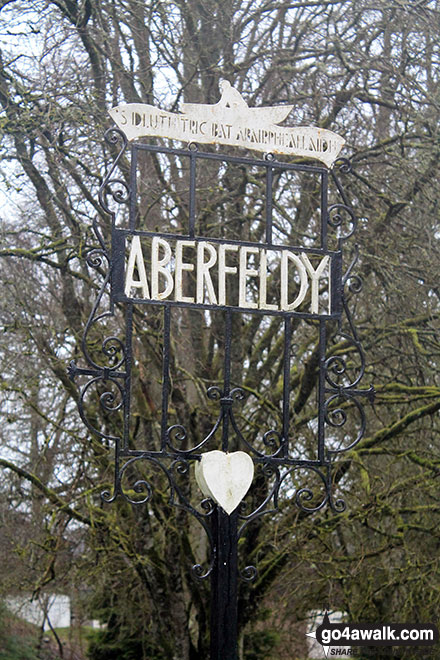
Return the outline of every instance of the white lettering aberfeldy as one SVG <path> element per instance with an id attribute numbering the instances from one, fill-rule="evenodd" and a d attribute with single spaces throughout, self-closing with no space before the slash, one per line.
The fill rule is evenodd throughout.
<path id="1" fill-rule="evenodd" d="M 211 242 L 206 240 L 174 240 L 161 237 L 143 238 L 143 245 L 139 235 L 133 235 L 125 270 L 124 293 L 127 298 L 157 301 L 173 300 L 179 302 L 198 305 L 227 306 L 249 309 L 290 312 L 296 310 L 304 301 L 310 288 L 310 307 L 304 311 L 314 314 L 331 314 L 331 259 L 330 255 L 297 253 L 284 248 L 270 248 L 230 243 Z M 271 275 L 279 269 L 280 273 L 275 290 L 271 284 L 272 301 L 268 302 L 268 287 Z"/>

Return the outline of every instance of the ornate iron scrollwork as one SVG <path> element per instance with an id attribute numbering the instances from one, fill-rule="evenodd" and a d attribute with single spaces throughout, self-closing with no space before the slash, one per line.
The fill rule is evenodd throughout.
<path id="1" fill-rule="evenodd" d="M 212 573 L 215 557 L 215 547 L 210 522 L 215 506 L 211 500 L 203 499 L 194 507 L 178 483 L 176 476 L 189 478 L 191 462 L 200 460 L 201 452 L 214 440 L 227 452 L 231 439 L 252 457 L 267 483 L 262 500 L 248 512 L 248 498 L 239 506 L 237 539 L 244 535 L 249 525 L 259 518 L 277 511 L 280 497 L 289 497 L 304 513 L 313 514 L 327 505 L 338 514 L 346 508 L 342 499 L 334 499 L 332 489 L 332 463 L 338 455 L 355 447 L 364 435 L 366 419 L 362 399 L 373 400 L 373 389 L 362 390 L 359 386 L 365 372 L 365 357 L 347 304 L 346 291 L 355 294 L 361 290 L 361 279 L 353 273 L 358 257 L 357 250 L 345 273 L 340 275 L 341 289 L 332 292 L 335 312 L 324 318 L 314 317 L 319 326 L 317 441 L 317 455 L 315 459 L 295 457 L 289 449 L 289 371 L 293 317 L 311 318 L 311 313 L 298 311 L 283 313 L 285 338 L 283 375 L 282 427 L 259 431 L 258 439 L 243 432 L 238 423 L 236 410 L 246 399 L 245 389 L 230 385 L 231 310 L 225 307 L 225 370 L 223 387 L 214 384 L 207 389 L 207 399 L 219 406 L 217 417 L 210 430 L 189 449 L 190 432 L 180 423 L 168 424 L 170 303 L 163 301 L 164 326 L 161 451 L 129 449 L 129 433 L 133 358 L 131 345 L 132 335 L 133 302 L 115 302 L 111 287 L 114 274 L 111 250 L 96 220 L 92 226 L 99 246 L 89 252 L 86 263 L 101 276 L 101 285 L 84 331 L 82 346 L 86 367 L 70 362 L 69 374 L 72 379 L 87 379 L 80 389 L 78 405 L 81 417 L 89 431 L 115 449 L 115 468 L 113 489 L 102 492 L 102 499 L 109 504 L 119 495 L 134 505 L 145 505 L 153 498 L 154 488 L 145 476 L 132 476 L 144 464 L 162 473 L 169 496 L 169 504 L 183 509 L 193 516 L 206 532 L 211 552 L 207 568 L 197 564 L 193 567 L 193 575 L 202 581 Z M 191 144 L 187 151 L 139 144 L 132 146 L 132 159 L 137 149 L 156 154 L 164 153 L 190 159 L 190 184 L 189 237 L 194 236 L 196 181 L 196 162 L 209 158 L 246 167 L 260 166 L 267 169 L 268 193 L 272 197 L 273 174 L 289 171 L 314 173 L 321 178 L 323 206 L 321 210 L 322 255 L 327 255 L 327 226 L 337 232 L 336 265 L 344 243 L 355 233 L 357 222 L 336 171 L 331 173 L 340 200 L 327 207 L 328 172 L 324 167 L 285 164 L 268 157 L 262 161 L 202 153 Z M 130 205 L 130 227 L 134 228 L 136 205 L 134 201 L 136 172 L 134 167 L 129 183 L 114 174 L 123 161 L 128 144 L 124 134 L 116 128 L 106 132 L 106 141 L 112 149 L 119 146 L 119 150 L 100 188 L 99 199 L 103 209 L 110 218 L 113 238 L 116 225 L 116 212 L 109 203 Z M 91 339 L 94 329 L 115 319 L 117 308 L 125 317 L 125 334 L 110 333 L 97 343 Z M 341 430 L 352 415 L 357 416 L 357 434 L 345 444 L 328 443 L 327 430 Z M 337 322 L 337 352 L 328 351 L 326 325 L 328 321 Z M 87 402 L 92 390 L 96 393 L 106 424 L 99 427 L 95 410 Z M 248 565 L 239 572 L 245 581 L 252 581 L 258 572 L 255 566 Z M 272 232 L 272 202 L 268 204 L 266 238 L 270 247 Z M 347 174 L 352 170 L 348 160 L 337 162 L 340 172 Z M 305 475 L 313 476 L 321 491 L 319 495 L 307 481 Z M 128 474 L 134 483 L 127 491 L 122 483 Z M 358 356 L 355 367 L 352 355 Z M 258 309 L 255 313 L 270 313 Z"/>

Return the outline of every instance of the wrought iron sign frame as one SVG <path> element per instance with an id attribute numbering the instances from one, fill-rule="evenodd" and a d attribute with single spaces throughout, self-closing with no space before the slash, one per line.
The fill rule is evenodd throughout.
<path id="1" fill-rule="evenodd" d="M 88 254 L 87 263 L 103 275 L 102 284 L 84 331 L 82 346 L 86 364 L 83 368 L 72 361 L 68 370 L 72 379 L 87 378 L 80 390 L 79 411 L 82 419 L 89 431 L 115 447 L 114 490 L 102 493 L 103 500 L 109 504 L 119 495 L 135 505 L 146 504 L 153 496 L 153 490 L 145 480 L 140 480 L 131 487 L 139 497 L 133 498 L 124 490 L 122 482 L 125 472 L 138 461 L 148 461 L 164 474 L 169 485 L 170 503 L 183 508 L 198 520 L 208 537 L 211 552 L 209 566 L 195 565 L 192 573 L 200 580 L 212 578 L 211 660 L 231 660 L 236 658 L 237 634 L 236 628 L 237 574 L 249 582 L 255 578 L 258 569 L 253 565 L 238 570 L 237 543 L 251 522 L 261 516 L 277 510 L 280 489 L 291 472 L 304 469 L 314 473 L 322 484 L 324 493 L 320 502 L 316 504 L 313 491 L 306 486 L 298 489 L 294 496 L 295 503 L 305 512 L 314 513 L 328 504 L 336 514 L 346 509 L 342 498 L 335 499 L 332 492 L 332 464 L 336 456 L 353 448 L 364 437 L 365 415 L 362 398 L 374 399 L 373 389 L 361 389 L 359 385 L 365 371 L 364 353 L 347 304 L 346 289 L 360 291 L 360 280 L 353 272 L 358 253 L 343 273 L 342 248 L 355 231 L 357 222 L 339 177 L 339 171 L 349 174 L 351 167 L 349 160 L 339 159 L 332 170 L 313 164 L 291 164 L 277 160 L 270 154 L 261 160 L 202 151 L 192 143 L 186 150 L 131 142 L 131 172 L 129 185 L 115 174 L 128 145 L 126 135 L 114 127 L 104 135 L 107 143 L 120 150 L 99 191 L 99 203 L 111 219 L 111 248 L 95 220 L 94 231 L 100 246 Z M 170 334 L 174 307 L 192 307 L 191 303 L 168 300 L 132 300 L 124 294 L 123 286 L 126 236 L 152 236 L 137 230 L 137 157 L 143 151 L 176 156 L 189 161 L 189 195 L 188 232 L 184 235 L 156 234 L 164 239 L 211 240 L 196 234 L 196 172 L 199 165 L 209 160 L 249 167 L 257 166 L 265 170 L 265 244 L 258 247 L 276 250 L 282 249 L 272 241 L 273 203 L 273 180 L 275 172 L 306 172 L 316 174 L 320 181 L 320 247 L 309 250 L 315 254 L 331 256 L 332 299 L 329 313 L 313 314 L 303 308 L 290 311 L 259 309 L 245 309 L 217 306 L 225 315 L 223 387 L 214 384 L 206 390 L 208 398 L 219 403 L 218 416 L 211 430 L 201 442 L 188 449 L 179 449 L 179 442 L 188 439 L 188 432 L 181 424 L 168 424 L 168 413 L 170 385 Z M 232 315 L 245 312 L 252 314 L 279 314 L 284 325 L 282 428 L 265 431 L 263 439 L 264 451 L 255 447 L 241 432 L 234 413 L 235 405 L 246 396 L 244 390 L 232 385 L 231 366 Z M 205 447 L 217 433 L 222 452 L 228 452 L 231 435 L 273 481 L 264 500 L 254 511 L 248 512 L 241 506 L 229 516 L 211 500 L 202 500 L 198 509 L 191 504 L 177 482 L 175 473 L 190 475 L 190 464 L 200 460 Z M 133 309 L 136 304 L 154 304 L 163 307 L 163 352 L 160 450 L 130 449 L 130 414 L 133 356 L 132 347 Z M 315 459 L 294 458 L 290 449 L 290 352 L 293 318 L 315 319 L 319 327 L 317 398 L 317 450 Z M 103 385 L 99 403 L 106 413 L 122 413 L 123 428 L 117 437 L 96 427 L 86 414 L 85 398 L 96 385 Z M 349 372 L 343 356 L 327 356 L 327 322 L 337 322 L 341 337 L 359 357 L 359 370 L 352 380 L 341 384 L 341 375 Z M 92 328 L 114 315 L 117 305 L 125 313 L 125 336 L 108 336 L 101 344 L 102 363 L 89 349 L 88 340 Z M 345 402 L 354 406 L 359 416 L 359 432 L 346 447 L 326 448 L 326 427 L 342 427 L 347 419 Z M 336 251 L 328 250 L 328 227 L 340 227 L 344 213 L 350 222 L 349 231 L 339 235 Z M 122 229 L 116 227 L 116 214 L 109 204 L 110 198 L 115 204 L 129 204 L 129 227 Z M 329 176 L 340 198 L 339 202 L 328 205 Z M 349 332 L 342 331 L 342 315 L 348 322 Z M 101 309 L 108 295 L 110 299 L 109 309 Z M 196 305 L 210 310 L 212 304 Z"/>

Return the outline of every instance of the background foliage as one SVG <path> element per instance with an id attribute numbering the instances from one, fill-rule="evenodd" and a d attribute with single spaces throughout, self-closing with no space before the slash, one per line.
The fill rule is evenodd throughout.
<path id="1" fill-rule="evenodd" d="M 436 621 L 439 604 L 439 382 L 439 204 L 439 3 L 433 0 L 287 2 L 283 0 L 180 0 L 173 2 L 134 0 L 1 0 L 0 116 L 2 193 L 0 271 L 2 284 L 0 352 L 2 361 L 1 464 L 4 469 L 0 490 L 2 593 L 69 589 L 109 626 L 91 657 L 111 659 L 111 648 L 123 648 L 137 658 L 206 658 L 208 588 L 191 580 L 188 567 L 206 553 L 200 534 L 184 515 L 167 506 L 167 497 L 156 477 L 156 493 L 149 507 L 103 506 L 98 494 L 112 482 L 112 448 L 88 435 L 76 411 L 78 389 L 67 378 L 66 364 L 80 357 L 80 337 L 97 292 L 98 277 L 86 267 L 85 254 L 95 245 L 90 225 L 96 216 L 104 233 L 110 220 L 98 205 L 96 193 L 114 154 L 104 148 L 103 133 L 111 124 L 105 110 L 121 102 L 146 102 L 176 112 L 180 101 L 216 103 L 221 79 L 229 79 L 251 105 L 294 104 L 289 125 L 312 124 L 332 129 L 346 137 L 345 153 L 353 158 L 354 175 L 344 183 L 360 221 L 356 237 L 361 253 L 358 269 L 365 287 L 349 301 L 368 359 L 366 386 L 373 384 L 377 394 L 363 441 L 339 463 L 337 480 L 349 506 L 344 514 L 301 515 L 286 496 L 278 515 L 257 525 L 242 546 L 243 557 L 259 563 L 259 577 L 253 586 L 243 585 L 240 597 L 240 628 L 244 657 L 270 658 L 266 640 L 272 640 L 273 658 L 290 657 L 303 641 L 293 639 L 292 624 L 305 618 L 310 610 L 328 607 L 345 611 L 353 621 Z M 214 316 L 209 326 L 195 314 L 181 320 L 180 340 L 174 342 L 171 413 L 200 436 L 213 418 L 203 389 L 220 378 L 222 348 Z M 256 429 L 279 419 L 279 372 L 280 334 L 276 322 L 258 327 L 250 321 L 234 328 L 234 377 L 251 395 L 243 414 Z M 227 220 L 226 232 L 253 229 L 261 180 L 247 180 L 242 171 L 206 171 L 199 181 L 199 226 L 208 232 Z M 156 440 L 161 330 L 159 319 L 137 311 L 134 445 Z M 183 223 L 186 211 L 185 177 L 177 162 L 148 159 L 143 163 L 141 196 L 148 210 L 142 220 L 146 227 Z M 295 327 L 292 398 L 301 452 L 313 444 L 316 363 L 314 327 Z M 277 223 L 295 243 L 312 228 L 316 197 L 312 181 L 300 180 L 289 187 L 278 181 Z M 90 398 L 87 414 L 108 431 L 119 424 Z M 356 432 L 350 420 L 336 441 Z M 335 335 L 334 355 L 344 350 Z M 121 163 L 121 176 L 127 177 L 127 163 Z"/>

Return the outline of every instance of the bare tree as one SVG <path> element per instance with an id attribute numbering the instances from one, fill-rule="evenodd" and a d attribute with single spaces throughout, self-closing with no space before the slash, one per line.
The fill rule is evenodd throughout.
<path id="1" fill-rule="evenodd" d="M 261 570 L 253 586 L 243 584 L 240 596 L 240 630 L 243 637 L 267 604 L 275 612 L 267 627 L 283 630 L 281 615 L 300 620 L 311 609 L 328 605 L 344 609 L 355 620 L 433 619 L 438 608 L 438 583 L 431 559 L 437 547 L 439 463 L 436 446 L 440 392 L 438 382 L 438 204 L 435 193 L 439 170 L 439 7 L 437 1 L 319 2 L 182 0 L 173 3 L 101 0 L 14 0 L 0 3 L 1 36 L 0 85 L 3 175 L 6 198 L 2 213 L 2 385 L 1 464 L 5 469 L 4 498 L 39 531 L 36 539 L 14 541 L 36 572 L 32 578 L 36 592 L 56 581 L 65 585 L 75 572 L 79 581 L 88 580 L 96 609 L 108 622 L 107 637 L 96 644 L 119 643 L 120 658 L 205 658 L 208 641 L 207 587 L 191 580 L 189 566 L 207 557 L 199 530 L 180 512 L 169 506 L 161 478 L 145 469 L 141 475 L 156 486 L 149 506 L 103 505 L 98 494 L 112 482 L 112 447 L 88 434 L 76 412 L 79 393 L 65 371 L 70 359 L 79 360 L 81 336 L 99 286 L 99 272 L 88 268 L 84 257 L 96 244 L 90 227 L 95 217 L 104 236 L 109 232 L 109 217 L 98 204 L 97 191 L 116 152 L 102 146 L 108 108 L 122 102 L 146 102 L 176 112 L 179 102 L 217 102 L 221 78 L 231 81 L 251 105 L 295 104 L 288 124 L 313 124 L 334 130 L 347 138 L 346 153 L 352 156 L 353 172 L 343 181 L 359 220 L 357 240 L 361 246 L 358 268 L 364 283 L 363 293 L 348 300 L 368 357 L 366 385 L 374 385 L 377 395 L 365 438 L 338 466 L 336 478 L 349 503 L 346 514 L 300 515 L 286 493 L 278 516 L 258 522 L 243 542 L 241 552 Z M 221 378 L 223 347 L 217 314 L 206 317 L 193 310 L 179 317 L 179 336 L 172 337 L 170 415 L 197 438 L 205 435 L 217 413 L 205 390 Z M 264 322 L 249 320 L 234 325 L 233 378 L 248 394 L 239 416 L 240 424 L 253 434 L 276 426 L 280 419 L 280 326 L 275 317 Z M 257 170 L 212 166 L 199 175 L 197 220 L 201 234 L 259 238 L 263 181 Z M 162 339 L 160 318 L 138 306 L 135 319 L 132 445 L 140 448 L 158 439 Z M 188 214 L 188 173 L 180 159 L 149 156 L 140 163 L 140 224 L 145 228 L 180 228 Z M 298 452 L 310 451 L 314 441 L 317 334 L 312 322 L 294 325 L 291 397 Z M 317 193 L 312 177 L 280 177 L 275 183 L 274 214 L 277 232 L 296 244 L 313 232 Z M 99 393 L 87 399 L 87 418 L 110 434 L 121 420 L 99 407 Z M 348 409 L 346 425 L 332 427 L 335 442 L 345 444 L 358 433 L 356 415 Z M 354 355 L 335 328 L 331 356 L 345 355 L 350 368 L 356 369 Z M 119 175 L 127 182 L 129 164 L 123 159 Z M 250 635 L 241 653 L 254 652 Z M 258 481 L 250 497 L 266 486 Z M 118 314 L 111 328 L 118 332 Z"/>

